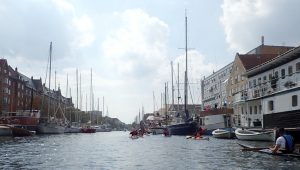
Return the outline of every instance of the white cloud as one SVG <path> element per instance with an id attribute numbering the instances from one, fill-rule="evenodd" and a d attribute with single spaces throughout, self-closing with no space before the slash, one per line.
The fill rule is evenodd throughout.
<path id="1" fill-rule="evenodd" d="M 298 11 L 298 6 L 300 6 L 300 1 L 293 0 L 289 1 L 279 0 L 274 1 L 272 0 L 263 0 L 265 1 L 257 0 L 224 0 L 222 7 L 223 11 L 223 15 L 221 16 L 220 20 L 224 27 L 227 42 L 230 46 L 231 50 L 241 52 L 246 52 L 259 45 L 260 45 L 260 38 L 263 34 L 265 38 L 265 44 L 278 45 L 298 45 L 300 42 L 298 38 L 298 31 L 300 28 L 300 21 L 299 23 L 300 14 Z"/>
<path id="2" fill-rule="evenodd" d="M 94 42 L 95 38 L 93 31 L 94 28 L 92 19 L 88 16 L 86 15 L 84 15 L 80 17 L 74 17 L 73 20 L 72 24 L 76 29 L 76 31 L 73 36 L 74 38 L 74 40 L 72 44 L 76 47 L 76 46 L 81 47 L 85 47 L 89 46 Z"/>
<path id="3" fill-rule="evenodd" d="M 122 23 L 118 29 L 112 31 L 103 43 L 102 45 L 102 49 L 104 53 L 104 57 L 108 60 L 109 64 L 116 70 L 119 76 L 127 78 L 144 78 L 156 71 L 157 67 L 165 62 L 167 58 L 167 46 L 169 33 L 169 29 L 167 25 L 162 21 L 157 18 L 149 16 L 148 14 L 143 11 L 139 9 L 134 9 L 124 11 L 126 12 L 118 13 L 116 17 L 121 20 L 119 21 Z"/>

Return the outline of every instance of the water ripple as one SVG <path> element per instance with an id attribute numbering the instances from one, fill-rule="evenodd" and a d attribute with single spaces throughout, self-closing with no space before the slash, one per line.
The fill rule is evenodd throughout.
<path id="1" fill-rule="evenodd" d="M 0 169 L 102 169 L 107 170 L 114 169 L 127 170 L 136 169 L 140 170 L 147 169 L 171 170 L 194 169 L 300 169 L 300 161 L 297 159 L 284 158 L 261 154 L 254 152 L 241 152 L 235 140 L 221 140 L 212 138 L 208 141 L 187 140 L 184 137 L 174 136 L 166 138 L 159 135 L 155 136 L 148 136 L 135 140 L 129 139 L 128 133 L 122 132 L 113 132 L 109 133 L 81 134 L 46 135 L 23 138 L 0 138 L 0 147 L 1 151 L 0 158 Z M 266 143 L 250 143 L 257 145 L 266 145 Z"/>

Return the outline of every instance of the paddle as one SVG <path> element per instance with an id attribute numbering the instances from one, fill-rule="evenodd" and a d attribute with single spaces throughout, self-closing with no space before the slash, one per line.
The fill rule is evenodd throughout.
<path id="1" fill-rule="evenodd" d="M 270 149 L 267 147 L 256 147 L 254 148 L 242 148 L 241 151 L 258 151 L 264 149 Z"/>

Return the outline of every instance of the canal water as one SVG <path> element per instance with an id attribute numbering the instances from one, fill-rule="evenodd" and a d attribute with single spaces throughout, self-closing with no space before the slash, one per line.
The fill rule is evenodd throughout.
<path id="1" fill-rule="evenodd" d="M 149 169 L 171 170 L 176 169 L 180 170 L 187 169 L 300 169 L 300 159 L 266 155 L 255 152 L 241 152 L 236 140 L 227 140 L 215 139 L 211 137 L 209 141 L 204 140 L 202 141 L 193 140 L 180 136 L 165 137 L 158 135 L 153 135 L 133 140 L 129 138 L 129 132 L 102 132 L 104 133 L 86 134 L 74 134 L 48 135 L 20 138 L 0 138 L 0 169 L 115 169 L 124 169 L 129 170 L 136 169 L 140 170 Z M 248 142 L 248 144 L 257 145 L 267 145 L 270 143 L 258 143 Z"/>

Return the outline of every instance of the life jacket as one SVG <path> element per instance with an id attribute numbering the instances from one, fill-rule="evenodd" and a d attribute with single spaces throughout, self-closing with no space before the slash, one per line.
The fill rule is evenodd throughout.
<path id="1" fill-rule="evenodd" d="M 291 153 L 292 152 L 294 151 L 294 140 L 292 136 L 290 135 L 283 135 L 283 139 L 284 138 L 286 142 L 285 143 L 285 147 L 286 151 Z"/>

